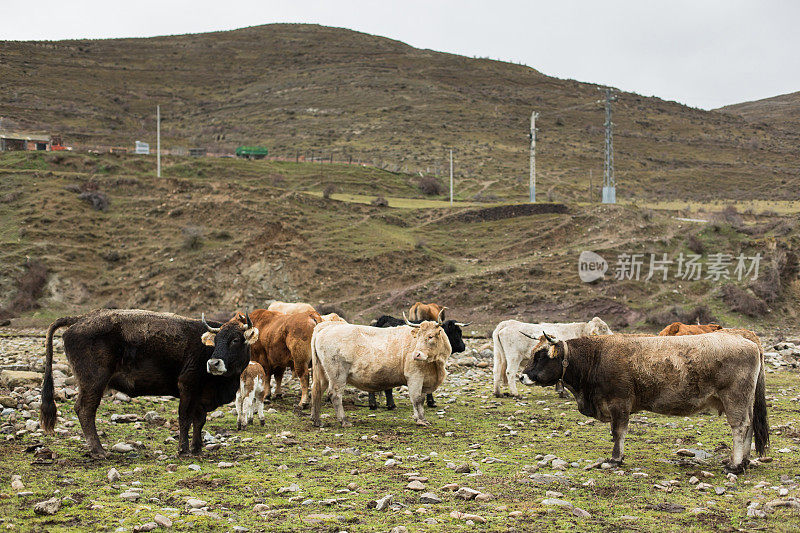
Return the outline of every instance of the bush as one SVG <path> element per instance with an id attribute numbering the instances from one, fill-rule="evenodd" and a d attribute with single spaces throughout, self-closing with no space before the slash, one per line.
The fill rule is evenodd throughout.
<path id="1" fill-rule="evenodd" d="M 718 321 L 710 310 L 706 305 L 700 305 L 689 311 L 678 305 L 676 305 L 663 310 L 652 312 L 647 316 L 646 321 L 651 324 L 661 327 L 666 326 L 674 322 L 681 322 L 685 324 L 699 324 L 718 323 Z"/>
<path id="2" fill-rule="evenodd" d="M 436 177 L 432 176 L 425 176 L 419 179 L 418 186 L 419 190 L 424 194 L 430 196 L 436 195 L 440 195 L 443 193 L 444 189 L 439 181 Z"/>
<path id="3" fill-rule="evenodd" d="M 187 226 L 182 229 L 184 236 L 184 240 L 182 246 L 184 250 L 195 250 L 202 247 L 204 240 L 203 235 L 204 231 L 201 226 Z"/>
<path id="4" fill-rule="evenodd" d="M 727 205 L 723 210 L 713 215 L 712 219 L 718 223 L 725 223 L 738 230 L 743 227 L 743 220 L 736 207 L 732 205 Z"/>
<path id="5" fill-rule="evenodd" d="M 107 195 L 100 191 L 88 191 L 86 192 L 82 192 L 78 197 L 79 199 L 88 203 L 92 206 L 93 209 L 101 211 L 106 211 L 109 205 L 109 201 Z"/>
<path id="6" fill-rule="evenodd" d="M 17 281 L 17 293 L 7 306 L 0 310 L 0 319 L 5 319 L 17 316 L 22 313 L 39 307 L 37 300 L 41 297 L 46 283 L 48 270 L 45 265 L 36 260 L 26 262 L 26 270 Z"/>
<path id="7" fill-rule="evenodd" d="M 729 307 L 733 311 L 744 314 L 751 317 L 757 317 L 762 316 L 767 313 L 768 309 L 766 302 L 754 294 L 738 286 L 732 284 L 728 284 L 722 287 L 722 299 Z"/>
<path id="8" fill-rule="evenodd" d="M 328 199 L 330 198 L 331 194 L 335 193 L 337 188 L 334 184 L 328 184 L 323 190 L 323 198 Z"/>
<path id="9" fill-rule="evenodd" d="M 699 238 L 697 234 L 691 234 L 687 240 L 687 245 L 688 249 L 696 254 L 702 255 L 705 250 L 705 246 L 701 239 Z"/>
<path id="10" fill-rule="evenodd" d="M 380 207 L 388 207 L 388 200 L 382 196 L 378 196 L 369 203 L 373 206 Z"/>

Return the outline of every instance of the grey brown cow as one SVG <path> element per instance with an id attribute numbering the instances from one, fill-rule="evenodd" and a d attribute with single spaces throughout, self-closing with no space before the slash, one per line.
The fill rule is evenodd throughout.
<path id="1" fill-rule="evenodd" d="M 667 415 L 686 416 L 710 408 L 725 414 L 733 434 L 733 451 L 725 471 L 738 473 L 748 466 L 751 443 L 754 439 L 757 453 L 763 455 L 769 443 L 763 350 L 754 334 L 746 330 L 722 330 L 711 333 L 678 337 L 616 335 L 584 337 L 563 341 L 546 334 L 541 336 L 520 379 L 524 384 L 553 385 L 560 379 L 575 397 L 580 413 L 611 424 L 614 445 L 610 462 L 620 464 L 624 456 L 624 442 L 630 414 L 645 410 Z"/>

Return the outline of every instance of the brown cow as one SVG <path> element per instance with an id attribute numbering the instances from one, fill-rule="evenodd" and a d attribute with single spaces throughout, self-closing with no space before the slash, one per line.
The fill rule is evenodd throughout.
<path id="1" fill-rule="evenodd" d="M 286 368 L 290 368 L 301 384 L 301 398 L 298 405 L 305 409 L 309 403 L 309 364 L 311 360 L 310 344 L 314 327 L 323 320 L 317 312 L 286 314 L 257 308 L 249 315 L 259 334 L 257 341 L 251 346 L 251 360 L 258 362 L 264 369 L 266 376 L 266 397 L 271 399 L 271 377 L 274 376 L 276 384 L 273 397 L 278 398 L 283 397 L 282 380 Z M 244 319 L 244 314 L 238 313 L 233 320 L 240 321 Z"/>
<path id="2" fill-rule="evenodd" d="M 424 304 L 420 302 L 416 302 L 410 309 L 409 319 L 411 322 L 434 321 L 445 321 L 445 315 L 443 312 L 446 307 L 434 303 L 428 304 Z"/>
<path id="3" fill-rule="evenodd" d="M 696 325 L 690 325 L 679 322 L 674 322 L 658 333 L 658 336 L 670 336 L 693 335 L 714 332 L 723 328 L 718 324 Z"/>

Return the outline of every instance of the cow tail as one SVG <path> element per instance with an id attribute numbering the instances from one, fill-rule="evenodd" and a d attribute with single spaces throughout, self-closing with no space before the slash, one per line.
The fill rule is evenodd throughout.
<path id="1" fill-rule="evenodd" d="M 311 344 L 312 380 L 313 378 L 311 400 L 311 418 L 315 423 L 319 423 L 323 392 L 328 385 L 324 370 L 319 358 L 316 347 L 317 339 L 317 332 L 312 333 Z"/>
<path id="2" fill-rule="evenodd" d="M 52 371 L 53 350 L 52 343 L 53 336 L 56 330 L 62 327 L 70 326 L 79 321 L 81 317 L 64 317 L 57 320 L 51 324 L 47 332 L 46 339 L 46 358 L 41 395 L 40 418 L 40 424 L 43 430 L 47 434 L 53 434 L 56 421 L 57 411 L 56 405 L 54 399 L 54 385 Z"/>
<path id="3" fill-rule="evenodd" d="M 759 374 L 756 385 L 753 413 L 753 429 L 756 451 L 760 458 L 764 456 L 769 445 L 769 426 L 767 416 L 767 408 L 765 394 L 765 380 L 764 357 L 762 351 L 761 356 L 761 364 Z"/>
<path id="4" fill-rule="evenodd" d="M 496 328 L 493 332 L 493 351 L 494 361 L 493 370 L 495 373 L 495 380 L 497 380 L 497 373 L 499 373 L 500 378 L 504 383 L 506 379 L 507 361 L 504 349 L 501 342 L 500 333 Z"/>

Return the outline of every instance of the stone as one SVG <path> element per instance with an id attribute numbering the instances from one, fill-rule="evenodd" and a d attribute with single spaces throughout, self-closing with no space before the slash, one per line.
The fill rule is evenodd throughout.
<path id="1" fill-rule="evenodd" d="M 284 487 L 280 487 L 276 493 L 281 494 L 289 492 L 297 492 L 300 488 L 298 484 L 294 483 L 293 483 L 288 486 Z"/>
<path id="2" fill-rule="evenodd" d="M 428 504 L 437 504 L 443 501 L 435 494 L 430 492 L 426 492 L 420 495 L 420 502 Z"/>
<path id="3" fill-rule="evenodd" d="M 569 508 L 573 507 L 572 503 L 562 499 L 554 498 L 547 498 L 541 501 L 542 505 L 549 506 L 555 506 Z"/>
<path id="4" fill-rule="evenodd" d="M 475 501 L 486 502 L 486 501 L 490 501 L 495 498 L 494 497 L 491 493 L 480 493 L 475 497 Z"/>
<path id="5" fill-rule="evenodd" d="M 404 526 L 396 526 L 390 530 L 390 533 L 408 533 L 408 529 Z"/>
<path id="6" fill-rule="evenodd" d="M 137 526 L 134 526 L 132 530 L 134 533 L 143 532 L 147 532 L 155 530 L 158 526 L 157 522 L 148 522 Z"/>
<path id="7" fill-rule="evenodd" d="M 470 465 L 466 464 L 461 464 L 455 468 L 455 473 L 470 473 L 471 469 Z"/>
<path id="8" fill-rule="evenodd" d="M 551 466 L 553 469 L 562 470 L 566 470 L 567 465 L 569 464 L 568 462 L 557 458 L 552 461 Z"/>
<path id="9" fill-rule="evenodd" d="M 387 509 L 393 502 L 393 494 L 388 494 L 381 498 L 373 501 L 368 504 L 369 507 L 373 507 L 379 511 L 383 511 Z"/>
<path id="10" fill-rule="evenodd" d="M 577 507 L 573 507 L 572 510 L 572 514 L 580 518 L 590 518 L 591 514 L 585 510 L 581 508 Z"/>
<path id="11" fill-rule="evenodd" d="M 458 498 L 466 501 L 475 499 L 475 498 L 480 492 L 471 488 L 467 487 L 461 487 L 456 493 L 456 498 Z"/>
<path id="12" fill-rule="evenodd" d="M 121 476 L 117 469 L 112 467 L 108 472 L 107 475 L 107 479 L 109 483 L 114 483 L 120 480 Z"/>
<path id="13" fill-rule="evenodd" d="M 113 397 L 113 399 L 122 402 L 130 402 L 131 400 L 130 396 L 122 392 L 116 392 Z"/>
<path id="14" fill-rule="evenodd" d="M 726 493 L 726 488 L 724 487 L 719 486 L 714 488 L 715 494 L 720 496 Z"/>
<path id="15" fill-rule="evenodd" d="M 21 477 L 20 475 L 13 475 L 11 478 L 11 488 L 17 492 L 22 491 L 25 487 L 24 483 L 22 482 Z"/>
<path id="16" fill-rule="evenodd" d="M 450 483 L 441 487 L 441 490 L 450 491 L 456 491 L 460 488 L 459 484 L 455 483 Z"/>
<path id="17" fill-rule="evenodd" d="M 17 387 L 40 386 L 43 378 L 43 374 L 36 372 L 20 370 L 2 370 L 0 373 L 0 388 L 5 388 L 13 390 Z"/>
<path id="18" fill-rule="evenodd" d="M 195 464 L 191 464 L 187 466 L 187 469 L 194 471 L 200 471 L 201 469 L 200 465 Z"/>
<path id="19" fill-rule="evenodd" d="M 207 506 L 207 502 L 199 499 L 193 498 L 189 498 L 186 503 L 186 507 L 192 509 L 198 509 Z"/>
<path id="20" fill-rule="evenodd" d="M 61 505 L 61 500 L 57 497 L 56 497 L 43 501 L 39 502 L 34 505 L 34 513 L 40 515 L 54 515 L 60 509 Z"/>
<path id="21" fill-rule="evenodd" d="M 405 489 L 416 491 L 420 491 L 425 490 L 425 485 L 421 482 L 417 480 L 416 480 L 409 482 Z"/>
<path id="22" fill-rule="evenodd" d="M 471 521 L 475 522 L 486 523 L 486 518 L 478 515 L 468 513 L 464 513 L 459 511 L 452 511 L 450 514 L 451 517 L 455 519 L 460 519 L 464 520 L 468 522 Z"/>
<path id="23" fill-rule="evenodd" d="M 256 504 L 253 509 L 255 513 L 262 513 L 266 512 L 270 510 L 269 506 L 265 504 Z"/>
<path id="24" fill-rule="evenodd" d="M 111 414 L 110 421 L 114 423 L 131 423 L 139 421 L 139 416 L 135 414 L 115 414 Z"/>
<path id="25" fill-rule="evenodd" d="M 222 461 L 217 464 L 218 468 L 230 468 L 234 466 L 234 463 Z"/>
<path id="26" fill-rule="evenodd" d="M 112 451 L 120 453 L 127 453 L 132 451 L 134 447 L 127 443 L 120 442 L 115 444 L 114 444 L 111 449 Z"/>
<path id="27" fill-rule="evenodd" d="M 141 496 L 141 492 L 129 491 L 131 490 L 121 493 L 120 496 L 121 498 L 130 501 L 134 501 L 138 500 Z"/>
<path id="28" fill-rule="evenodd" d="M 171 519 L 161 514 L 156 514 L 154 517 L 154 522 L 158 524 L 161 528 L 168 528 L 172 527 L 173 523 Z"/>
<path id="29" fill-rule="evenodd" d="M 17 402 L 13 397 L 9 396 L 0 396 L 0 406 L 2 406 L 6 408 L 16 408 L 17 404 Z"/>

